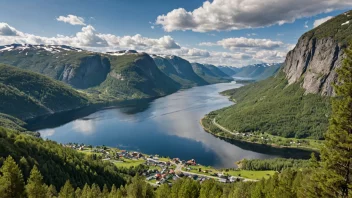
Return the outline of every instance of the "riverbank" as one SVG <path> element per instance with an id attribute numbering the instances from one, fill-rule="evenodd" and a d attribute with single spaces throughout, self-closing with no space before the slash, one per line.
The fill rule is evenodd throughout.
<path id="1" fill-rule="evenodd" d="M 322 142 L 321 140 L 301 139 L 291 138 L 287 138 L 276 136 L 271 135 L 271 134 L 255 132 L 251 133 L 243 133 L 235 131 L 231 131 L 222 126 L 216 122 L 216 111 L 208 114 L 203 117 L 200 121 L 201 125 L 205 131 L 217 137 L 227 140 L 237 141 L 247 143 L 258 145 L 263 145 L 275 148 L 279 148 L 298 149 L 308 151 L 319 152 Z"/>

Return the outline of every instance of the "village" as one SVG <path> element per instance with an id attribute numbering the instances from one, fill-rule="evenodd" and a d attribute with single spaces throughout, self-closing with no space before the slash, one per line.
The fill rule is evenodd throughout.
<path id="1" fill-rule="evenodd" d="M 149 155 L 134 151 L 120 150 L 120 149 L 103 146 L 98 146 L 94 147 L 89 145 L 71 143 L 63 145 L 63 146 L 74 149 L 82 153 L 89 155 L 94 155 L 98 158 L 104 161 L 109 161 L 121 168 L 126 168 L 135 167 L 139 165 L 144 165 L 148 168 L 142 174 L 146 177 L 146 181 L 152 185 L 157 186 L 166 183 L 170 185 L 178 179 L 187 177 L 200 182 L 211 179 L 223 183 L 230 183 L 242 181 L 258 181 L 258 179 L 244 177 L 237 173 L 228 169 L 222 170 L 218 170 L 211 167 L 206 167 L 196 163 L 196 159 L 191 159 L 187 161 L 176 158 L 172 159 L 158 156 L 159 155 Z M 269 177 L 272 173 L 265 175 Z"/>

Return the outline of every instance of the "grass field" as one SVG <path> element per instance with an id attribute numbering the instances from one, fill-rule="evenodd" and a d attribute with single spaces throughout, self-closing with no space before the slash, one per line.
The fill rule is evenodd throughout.
<path id="1" fill-rule="evenodd" d="M 136 160 L 124 159 L 124 162 L 113 162 L 117 167 L 128 168 L 133 166 L 135 167 L 139 165 L 144 163 L 146 161 L 144 160 Z"/>
<path id="2" fill-rule="evenodd" d="M 190 170 L 186 170 L 186 167 L 182 169 L 185 171 L 191 172 L 194 173 L 206 175 L 210 176 L 215 173 L 222 173 L 226 175 L 227 174 L 233 176 L 237 176 L 246 178 L 251 179 L 258 179 L 266 178 L 266 179 L 273 175 L 274 175 L 275 171 L 259 171 L 239 170 L 230 170 L 226 171 L 226 169 L 224 170 L 220 170 L 210 167 L 203 166 L 199 165 L 195 166 L 190 166 L 188 167 L 192 169 Z M 207 170 L 209 172 L 205 173 L 203 172 L 203 171 Z M 199 168 L 200 168 L 202 172 L 200 172 L 199 173 Z"/>

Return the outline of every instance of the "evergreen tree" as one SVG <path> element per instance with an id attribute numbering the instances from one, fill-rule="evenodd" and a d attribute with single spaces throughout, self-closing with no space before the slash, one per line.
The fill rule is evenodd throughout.
<path id="1" fill-rule="evenodd" d="M 91 190 L 89 185 L 87 184 L 85 184 L 82 190 L 81 195 L 82 198 L 89 198 L 91 193 Z"/>
<path id="2" fill-rule="evenodd" d="M 168 184 L 164 184 L 159 187 L 158 188 L 156 191 L 156 198 L 160 198 L 169 197 L 171 192 L 170 188 Z"/>
<path id="3" fill-rule="evenodd" d="M 319 186 L 323 192 L 323 196 L 340 197 L 346 198 L 351 195 L 352 185 L 352 42 L 346 50 L 345 49 L 346 57 L 343 63 L 342 67 L 337 70 L 338 78 L 338 86 L 335 86 L 336 98 L 335 96 L 332 102 L 332 112 L 329 129 L 325 136 L 325 141 L 324 146 L 321 152 L 322 166 L 319 176 Z"/>
<path id="4" fill-rule="evenodd" d="M 108 198 L 109 194 L 109 190 L 106 184 L 104 184 L 102 193 L 102 197 L 104 198 Z"/>
<path id="5" fill-rule="evenodd" d="M 5 161 L 3 165 L 0 170 L 0 196 L 3 198 L 15 198 L 24 197 L 24 182 L 22 174 L 18 166 L 14 160 L 10 155 Z"/>
<path id="6" fill-rule="evenodd" d="M 54 198 L 58 196 L 57 190 L 56 190 L 55 186 L 51 185 L 47 188 L 46 197 L 49 198 Z"/>
<path id="7" fill-rule="evenodd" d="M 77 189 L 75 191 L 75 196 L 76 198 L 80 198 L 82 195 L 82 191 L 78 186 Z"/>
<path id="8" fill-rule="evenodd" d="M 75 193 L 74 189 L 71 184 L 69 180 L 67 180 L 65 184 L 61 189 L 59 193 L 59 198 L 75 198 Z"/>
<path id="9" fill-rule="evenodd" d="M 98 185 L 96 184 L 92 184 L 91 189 L 91 193 L 90 197 L 94 197 L 93 198 L 97 197 L 101 197 L 101 191 Z"/>
<path id="10" fill-rule="evenodd" d="M 27 182 L 27 184 L 25 188 L 27 193 L 28 198 L 45 198 L 46 196 L 46 194 L 47 188 L 45 184 L 43 184 L 43 178 L 41 174 L 36 166 L 34 166 L 30 173 L 30 176 Z"/>
<path id="11" fill-rule="evenodd" d="M 118 198 L 117 190 L 115 185 L 113 185 L 109 194 L 108 198 Z"/>

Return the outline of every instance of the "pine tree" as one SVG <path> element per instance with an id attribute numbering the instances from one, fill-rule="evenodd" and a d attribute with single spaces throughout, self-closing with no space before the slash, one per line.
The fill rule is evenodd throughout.
<path id="1" fill-rule="evenodd" d="M 335 96 L 332 102 L 332 114 L 328 131 L 325 136 L 325 142 L 324 147 L 321 152 L 322 166 L 322 170 L 320 174 L 320 182 L 319 184 L 325 196 L 340 197 L 346 198 L 351 195 L 352 185 L 352 42 L 345 52 L 347 57 L 345 59 L 341 68 L 337 70 L 338 78 L 338 86 L 335 86 L 336 98 Z"/>
<path id="2" fill-rule="evenodd" d="M 98 185 L 96 184 L 92 184 L 91 189 L 91 197 L 101 197 L 101 191 Z"/>
<path id="3" fill-rule="evenodd" d="M 164 184 L 159 187 L 158 188 L 156 192 L 156 198 L 160 198 L 169 197 L 171 192 L 170 188 L 168 184 Z"/>
<path id="4" fill-rule="evenodd" d="M 82 190 L 81 195 L 82 198 L 89 198 L 91 193 L 91 190 L 89 185 L 87 184 L 85 184 Z"/>
<path id="5" fill-rule="evenodd" d="M 30 173 L 30 176 L 27 182 L 27 184 L 25 188 L 27 193 L 28 198 L 45 198 L 47 189 L 45 185 L 44 183 L 43 185 L 43 178 L 36 166 L 34 166 Z"/>
<path id="6" fill-rule="evenodd" d="M 23 177 L 21 171 L 18 166 L 14 160 L 10 155 L 5 161 L 3 165 L 0 170 L 0 194 L 2 198 L 15 198 L 24 197 L 24 182 Z"/>
<path id="7" fill-rule="evenodd" d="M 71 184 L 69 180 L 67 180 L 65 184 L 61 189 L 59 193 L 59 198 L 75 198 L 75 193 L 74 189 Z"/>
<path id="8" fill-rule="evenodd" d="M 109 192 L 108 188 L 106 184 L 104 184 L 102 193 L 102 197 L 104 198 L 108 198 Z"/>
<path id="9" fill-rule="evenodd" d="M 51 185 L 47 188 L 46 197 L 49 198 L 53 198 L 58 196 L 57 190 L 56 190 L 55 186 Z"/>
<path id="10" fill-rule="evenodd" d="M 111 198 L 117 198 L 118 196 L 116 187 L 113 183 L 113 185 L 110 192 L 108 197 Z"/>
<path id="11" fill-rule="evenodd" d="M 78 186 L 77 189 L 75 191 L 75 197 L 78 198 L 82 197 L 82 191 Z"/>

